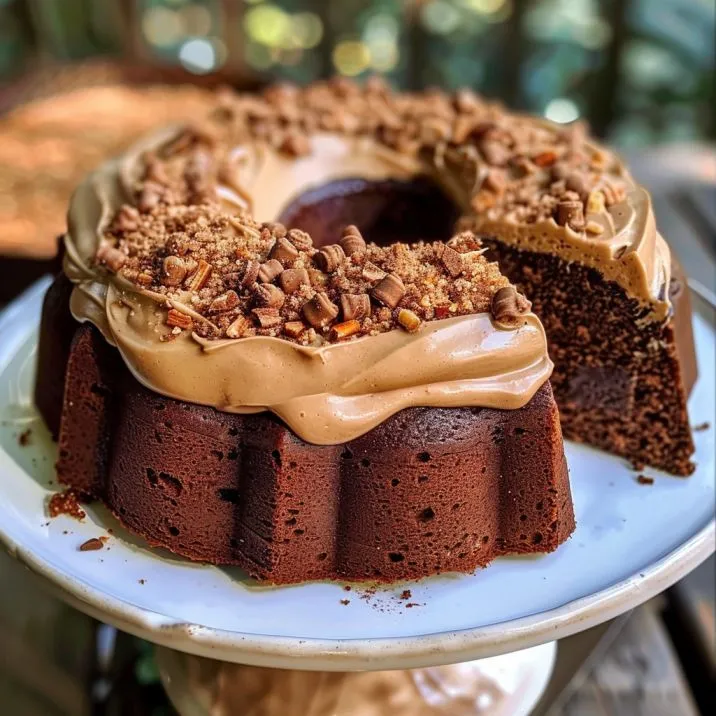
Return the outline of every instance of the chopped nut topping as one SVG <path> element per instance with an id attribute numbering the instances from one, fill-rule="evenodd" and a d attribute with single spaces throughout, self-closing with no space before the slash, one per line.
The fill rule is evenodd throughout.
<path id="1" fill-rule="evenodd" d="M 283 320 L 279 313 L 278 308 L 272 307 L 266 307 L 264 308 L 257 308 L 252 310 L 252 313 L 262 328 L 270 328 L 281 324 Z"/>
<path id="2" fill-rule="evenodd" d="M 176 256 L 169 256 L 164 259 L 162 268 L 163 270 L 162 283 L 166 286 L 178 286 L 182 284 L 187 274 L 187 269 L 182 259 Z"/>
<path id="3" fill-rule="evenodd" d="M 257 261 L 253 260 L 249 260 L 246 264 L 243 276 L 241 282 L 241 286 L 245 288 L 251 287 L 258 279 L 261 268 L 261 264 Z"/>
<path id="4" fill-rule="evenodd" d="M 180 328 L 181 329 L 191 329 L 193 325 L 193 319 L 188 315 L 175 309 L 169 309 L 166 320 L 167 325 Z"/>
<path id="5" fill-rule="evenodd" d="M 339 333 L 326 330 L 338 320 L 360 324 L 354 336 L 373 335 L 401 327 L 411 311 L 421 323 L 490 310 L 491 298 L 508 282 L 482 254 L 479 240 L 473 235 L 460 235 L 447 243 L 381 246 L 366 244 L 359 227 L 347 226 L 333 246 L 315 247 L 308 233 L 271 222 L 259 223 L 243 212 L 230 213 L 218 200 L 220 183 L 247 202 L 250 198 L 242 184 L 242 148 L 257 137 L 275 150 L 297 155 L 311 151 L 310 135 L 323 130 L 371 138 L 398 151 L 426 158 L 449 171 L 463 184 L 474 214 L 474 225 L 506 219 L 524 226 L 553 218 L 567 230 L 598 237 L 607 225 L 599 215 L 623 199 L 630 183 L 611 154 L 587 144 L 585 132 L 577 126 L 555 127 L 505 112 L 502 108 L 465 90 L 451 95 L 431 91 L 418 96 L 393 93 L 385 83 L 374 79 L 362 86 L 344 80 L 313 84 L 307 88 L 276 86 L 259 95 L 223 95 L 220 109 L 209 120 L 188 129 L 144 157 L 132 204 L 119 210 L 104 236 L 96 261 L 129 281 L 206 320 L 193 320 L 191 330 L 208 339 L 274 336 L 306 345 L 319 345 Z"/>
<path id="6" fill-rule="evenodd" d="M 127 261 L 127 255 L 115 248 L 106 244 L 102 244 L 97 252 L 96 258 L 97 262 L 105 266 L 113 272 L 118 272 Z"/>
<path id="7" fill-rule="evenodd" d="M 251 327 L 249 320 L 244 315 L 240 315 L 226 328 L 226 336 L 229 338 L 240 338 L 246 335 Z"/>
<path id="8" fill-rule="evenodd" d="M 217 313 L 231 310 L 237 307 L 239 303 L 239 298 L 235 291 L 230 290 L 213 299 L 207 310 L 211 313 Z"/>
<path id="9" fill-rule="evenodd" d="M 194 291 L 199 291 L 206 283 L 212 271 L 212 266 L 204 260 L 200 258 L 198 265 L 198 267 L 192 278 L 189 286 L 189 290 Z"/>
<path id="10" fill-rule="evenodd" d="M 293 321 L 287 322 L 284 326 L 284 333 L 291 338 L 299 338 L 306 328 L 305 324 L 300 321 Z"/>
<path id="11" fill-rule="evenodd" d="M 545 167 L 550 166 L 556 162 L 557 158 L 557 154 L 553 150 L 549 150 L 540 153 L 532 158 L 532 160 L 536 166 L 541 167 Z"/>

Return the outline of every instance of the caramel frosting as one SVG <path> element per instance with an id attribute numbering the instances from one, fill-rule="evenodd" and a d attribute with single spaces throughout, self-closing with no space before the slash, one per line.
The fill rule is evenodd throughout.
<path id="1" fill-rule="evenodd" d="M 134 204 L 147 213 L 158 203 L 171 206 L 218 201 L 227 216 L 246 212 L 259 221 L 273 221 L 291 200 L 308 189 L 342 178 L 407 179 L 423 174 L 435 178 L 464 211 L 463 225 L 510 243 L 594 266 L 662 318 L 668 311 L 669 256 L 665 243 L 656 231 L 648 195 L 633 182 L 616 157 L 552 124 L 511 116 L 471 95 L 414 97 L 390 94 L 370 86 L 364 91 L 334 85 L 316 85 L 303 91 L 271 91 L 264 97 L 223 98 L 221 110 L 207 126 L 165 130 L 150 137 L 88 177 L 78 189 L 70 205 L 65 272 L 77 284 L 70 305 L 77 320 L 93 322 L 118 349 L 137 379 L 158 393 L 231 412 L 273 411 L 307 442 L 333 445 L 362 435 L 398 411 L 411 406 L 518 408 L 526 404 L 551 373 L 544 330 L 531 312 L 513 328 L 498 325 L 484 308 L 442 319 L 431 313 L 416 332 L 393 330 L 337 342 L 301 345 L 272 333 L 231 339 L 196 330 L 196 323 L 205 319 L 183 293 L 169 296 L 96 264 L 95 255 L 109 238 L 110 223 L 124 204 Z M 165 342 L 167 307 L 189 318 Z M 353 124 L 327 110 L 326 97 L 350 109 Z M 456 140 L 461 119 L 473 124 L 461 143 Z M 271 112 L 278 113 L 280 125 L 271 122 Z"/>

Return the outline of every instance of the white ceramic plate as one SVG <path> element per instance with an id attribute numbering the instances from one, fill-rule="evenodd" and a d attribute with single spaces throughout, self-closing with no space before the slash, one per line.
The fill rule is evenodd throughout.
<path id="1" fill-rule="evenodd" d="M 102 507 L 90 507 L 83 524 L 66 517 L 47 520 L 45 502 L 53 490 L 54 447 L 30 402 L 38 321 L 46 281 L 35 286 L 0 314 L 0 538 L 23 563 L 44 577 L 71 603 L 100 619 L 165 646 L 224 660 L 288 668 L 332 670 L 406 668 L 469 660 L 525 648 L 580 631 L 629 610 L 677 581 L 714 551 L 714 427 L 716 423 L 714 368 L 716 310 L 696 293 L 694 324 L 701 374 L 690 404 L 692 425 L 708 422 L 711 428 L 696 433 L 698 471 L 687 480 L 647 470 L 656 479 L 653 486 L 638 485 L 633 471 L 621 460 L 583 446 L 566 445 L 578 526 L 572 538 L 552 555 L 519 559 L 502 559 L 474 575 L 438 577 L 369 594 L 359 588 L 347 593 L 340 584 L 315 583 L 283 588 L 260 587 L 237 570 L 196 565 L 148 547 L 124 531 Z M 107 534 L 108 527 L 114 532 L 103 551 L 78 552 L 79 545 L 90 537 Z M 17 435 L 30 426 L 30 446 L 20 447 Z M 409 586 L 411 609 L 399 596 Z"/>

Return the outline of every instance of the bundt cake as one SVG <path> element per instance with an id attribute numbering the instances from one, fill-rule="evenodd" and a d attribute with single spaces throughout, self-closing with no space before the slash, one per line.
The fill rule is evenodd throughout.
<path id="1" fill-rule="evenodd" d="M 551 551 L 575 528 L 557 406 L 552 394 L 547 343 L 559 362 L 554 373 L 561 416 L 571 437 L 682 475 L 691 471 L 686 396 L 695 373 L 686 290 L 672 278 L 669 249 L 655 230 L 647 197 L 612 155 L 587 141 L 580 131 L 510 114 L 470 93 L 399 95 L 375 79 L 362 86 L 340 80 L 298 88 L 278 85 L 259 96 L 222 93 L 208 120 L 156 133 L 88 176 L 72 198 L 64 273 L 48 292 L 43 313 L 36 401 L 59 442 L 59 480 L 106 503 L 125 525 L 151 542 L 193 559 L 242 566 L 253 575 L 278 583 L 327 578 L 397 580 L 447 571 L 470 571 L 499 555 Z M 547 337 L 527 298 L 546 316 Z"/>

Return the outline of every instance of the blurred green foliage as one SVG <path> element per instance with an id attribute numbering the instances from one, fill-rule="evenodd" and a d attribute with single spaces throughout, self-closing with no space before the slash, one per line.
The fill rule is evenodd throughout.
<path id="1" fill-rule="evenodd" d="M 157 64 L 178 64 L 195 73 L 225 72 L 228 78 L 286 79 L 303 83 L 335 72 L 359 78 L 373 72 L 385 73 L 396 86 L 418 88 L 431 85 L 449 88 L 466 85 L 520 108 L 566 122 L 581 115 L 591 122 L 597 134 L 607 134 L 622 146 L 714 136 L 714 38 L 716 6 L 712 0 L 343 0 L 334 3 L 329 0 L 0 0 L 0 76 L 11 77 L 38 65 L 105 55 Z"/>

